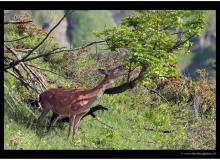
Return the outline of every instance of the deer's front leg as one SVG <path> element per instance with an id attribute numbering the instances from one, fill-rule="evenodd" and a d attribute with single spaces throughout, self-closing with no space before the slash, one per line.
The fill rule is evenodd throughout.
<path id="1" fill-rule="evenodd" d="M 68 137 L 71 138 L 73 138 L 71 137 L 75 134 L 74 125 L 76 115 L 76 111 L 73 109 L 70 110 L 69 121 L 69 133 Z"/>
<path id="2" fill-rule="evenodd" d="M 51 118 L 50 123 L 50 124 L 47 130 L 49 132 L 52 127 L 54 127 L 59 117 L 59 114 L 55 113 L 54 112 Z"/>
<path id="3" fill-rule="evenodd" d="M 82 117 L 88 113 L 90 109 L 89 109 L 84 112 L 76 115 L 74 125 L 74 130 L 76 131 L 79 126 L 80 121 Z"/>
<path id="4" fill-rule="evenodd" d="M 43 121 L 44 121 L 47 114 L 50 110 L 50 109 L 45 107 L 42 111 L 41 114 L 38 119 L 40 121 L 40 125 L 43 126 Z"/>

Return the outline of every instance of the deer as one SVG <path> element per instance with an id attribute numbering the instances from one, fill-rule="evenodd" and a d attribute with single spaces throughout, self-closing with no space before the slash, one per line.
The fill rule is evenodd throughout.
<path id="1" fill-rule="evenodd" d="M 69 118 L 69 130 L 68 137 L 71 138 L 74 134 L 75 136 L 76 129 L 78 128 L 81 118 L 89 112 L 93 102 L 103 94 L 105 90 L 108 86 L 110 84 L 114 81 L 114 79 L 120 76 L 120 72 L 123 68 L 123 65 L 119 65 L 121 66 L 118 66 L 113 69 L 106 70 L 102 69 L 98 69 L 99 73 L 103 74 L 104 75 L 104 79 L 95 87 L 91 89 L 86 89 L 82 88 L 78 89 L 53 88 L 52 88 L 40 94 L 39 97 L 38 102 L 41 109 L 41 113 L 39 117 L 40 124 L 42 124 L 45 119 L 45 118 L 49 111 L 52 111 L 53 115 L 52 115 L 48 129 L 49 131 L 51 127 L 54 127 L 57 121 L 60 116 L 67 117 Z"/>

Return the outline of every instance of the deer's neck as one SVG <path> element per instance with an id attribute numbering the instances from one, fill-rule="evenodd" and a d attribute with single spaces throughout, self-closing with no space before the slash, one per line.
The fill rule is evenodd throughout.
<path id="1" fill-rule="evenodd" d="M 108 84 L 112 83 L 111 82 L 106 76 L 100 83 L 100 84 L 95 87 L 94 88 L 87 91 L 87 95 L 90 97 L 98 97 L 102 95 L 106 88 L 107 88 Z"/>

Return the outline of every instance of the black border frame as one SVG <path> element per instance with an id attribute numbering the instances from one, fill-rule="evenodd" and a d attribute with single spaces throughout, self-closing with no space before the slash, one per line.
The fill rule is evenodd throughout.
<path id="1" fill-rule="evenodd" d="M 12 10 L 19 9 L 27 10 L 36 9 L 43 10 L 41 9 L 49 10 L 47 9 L 62 10 L 74 10 L 72 9 L 79 10 L 92 10 L 96 9 L 103 10 L 117 10 L 123 9 L 132 10 L 137 9 L 141 10 L 148 9 L 181 9 L 202 10 L 216 10 L 218 6 L 219 2 L 217 1 L 163 1 L 131 1 L 109 1 L 105 0 L 107 1 L 8 1 L 0 2 L 2 7 L 3 6 L 4 6 L 3 10 L 7 10 L 12 9 Z"/>
<path id="2" fill-rule="evenodd" d="M 216 150 L 93 150 L 40 150 L 4 150 L 4 111 L 3 107 L 0 107 L 0 133 L 2 145 L 1 143 L 0 148 L 0 158 L 55 158 L 53 159 L 62 158 L 124 158 L 128 159 L 135 158 L 216 158 L 220 157 L 218 151 L 218 144 L 216 141 Z M 217 9 L 220 3 L 215 1 L 10 1 L 0 2 L 0 6 L 5 10 L 42 10 L 51 10 L 49 9 L 58 10 L 65 10 L 69 9 L 76 10 L 89 10 L 93 9 L 108 10 L 115 10 L 124 9 L 128 10 L 143 9 L 180 9 L 203 10 L 216 10 L 216 13 L 218 13 Z M 4 35 L 3 25 L 1 25 L 2 29 L 2 35 Z M 217 135 L 217 130 L 218 126 L 216 129 L 216 137 Z M 1 45 L 3 50 L 3 43 L 2 45 Z M 3 70 L 1 78 L 4 72 Z M 217 116 L 218 114 L 218 108 L 217 110 Z M 216 65 L 218 66 L 218 62 Z"/>

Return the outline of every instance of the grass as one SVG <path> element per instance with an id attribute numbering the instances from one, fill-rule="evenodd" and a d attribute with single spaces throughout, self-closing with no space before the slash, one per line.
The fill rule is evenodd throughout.
<path id="1" fill-rule="evenodd" d="M 97 150 L 108 149 L 112 150 L 135 149 L 143 150 L 154 149 L 215 149 L 215 128 L 213 127 L 208 132 L 204 132 L 210 124 L 212 123 L 204 120 L 200 122 L 194 123 L 193 118 L 193 112 L 183 105 L 175 106 L 171 106 L 165 103 L 158 105 L 155 104 L 151 106 L 144 105 L 144 101 L 143 92 L 134 97 L 131 92 L 125 92 L 121 94 L 112 96 L 104 95 L 95 103 L 107 106 L 109 110 L 104 112 L 100 111 L 96 112 L 98 120 L 88 116 L 83 119 L 77 132 L 73 140 L 67 140 L 68 128 L 68 123 L 58 123 L 54 130 L 48 133 L 46 131 L 46 126 L 48 125 L 49 117 L 47 119 L 45 127 L 40 127 L 37 120 L 40 113 L 32 107 L 22 102 L 22 100 L 16 92 L 9 90 L 5 91 L 5 98 L 4 137 L 4 149 L 8 149 L 51 150 L 77 150 L 85 149 Z M 15 145 L 11 144 L 13 138 L 17 140 L 19 144 Z M 193 126 L 197 131 L 192 130 Z M 142 99 L 139 99 L 140 95 L 142 95 Z M 216 121 L 212 121 L 213 126 Z M 189 127 L 185 126 L 190 123 Z"/>

